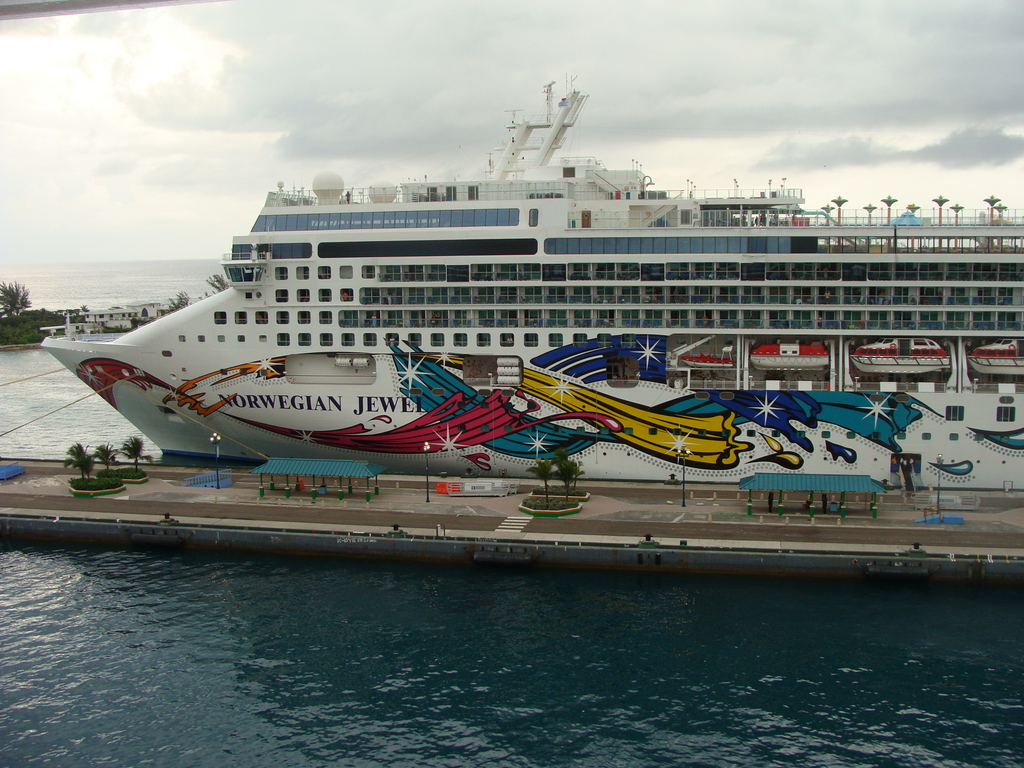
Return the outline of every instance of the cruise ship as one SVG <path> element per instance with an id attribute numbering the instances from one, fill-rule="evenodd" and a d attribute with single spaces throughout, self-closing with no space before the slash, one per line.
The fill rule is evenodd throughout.
<path id="1" fill-rule="evenodd" d="M 317 175 L 310 190 L 271 190 L 249 233 L 236 237 L 222 264 L 230 288 L 114 339 L 62 336 L 46 339 L 45 348 L 168 453 L 213 456 L 212 434 L 222 435 L 221 455 L 256 461 L 268 456 L 367 460 L 395 471 L 505 476 L 523 476 L 532 464 L 562 448 L 583 462 L 586 477 L 663 480 L 681 472 L 691 481 L 735 481 L 756 471 L 861 474 L 902 487 L 1011 488 L 1024 454 L 1024 429 L 1015 416 L 1024 371 L 1022 308 L 1024 225 L 994 195 L 971 210 L 938 195 L 931 207 L 899 206 L 892 196 L 852 212 L 843 196 L 810 211 L 800 189 L 770 183 L 766 189 L 662 190 L 641 169 L 613 170 L 594 158 L 559 153 L 588 98 L 575 89 L 559 100 L 548 85 L 543 114 L 513 118 L 482 180 L 346 183 L 333 171 Z"/>

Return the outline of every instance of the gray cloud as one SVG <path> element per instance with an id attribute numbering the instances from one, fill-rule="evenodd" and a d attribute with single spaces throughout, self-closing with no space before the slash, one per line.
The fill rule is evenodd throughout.
<path id="1" fill-rule="evenodd" d="M 950 169 L 1006 165 L 1024 156 L 1024 136 L 1006 133 L 1002 130 L 962 130 L 951 133 L 939 141 L 916 149 L 901 149 L 881 144 L 868 138 L 852 137 L 813 143 L 788 139 L 774 147 L 766 158 L 756 166 L 759 170 L 773 171 L 780 169 L 807 170 L 826 167 L 835 168 L 858 166 L 872 166 L 901 162 L 928 163 Z"/>

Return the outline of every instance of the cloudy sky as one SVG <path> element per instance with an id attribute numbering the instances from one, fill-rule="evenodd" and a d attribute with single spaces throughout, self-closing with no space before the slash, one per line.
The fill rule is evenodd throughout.
<path id="1" fill-rule="evenodd" d="M 328 0 L 230 0 L 223 2 L 0 22 L 0 268 L 4 263 L 217 257 L 230 249 L 231 236 L 248 231 L 266 195 L 280 179 L 289 187 L 308 185 L 316 171 L 331 168 L 357 188 L 379 179 L 478 177 L 504 131 L 505 109 L 543 110 L 542 84 L 571 75 L 591 98 L 565 152 L 600 156 L 609 167 L 628 167 L 636 159 L 661 189 L 704 188 L 766 188 L 770 179 L 803 189 L 810 209 L 842 194 L 855 209 L 889 195 L 925 207 L 939 193 L 972 209 L 993 192 L 1013 209 L 1024 206 L 1024 2 L 822 2 L 533 0 L 504 3 L 473 0 L 364 2 Z"/>

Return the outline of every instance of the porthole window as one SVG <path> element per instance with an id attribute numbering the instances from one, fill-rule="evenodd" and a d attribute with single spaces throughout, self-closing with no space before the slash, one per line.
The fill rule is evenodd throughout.
<path id="1" fill-rule="evenodd" d="M 333 346 L 333 333 L 320 333 L 320 346 L 324 347 L 328 347 Z"/>
<path id="2" fill-rule="evenodd" d="M 563 346 L 563 334 L 559 333 L 550 333 L 548 341 L 549 341 L 549 347 L 557 348 Z"/>
<path id="3" fill-rule="evenodd" d="M 430 343 L 432 347 L 443 347 L 445 344 L 445 334 L 441 333 L 432 333 L 430 336 Z"/>
<path id="4" fill-rule="evenodd" d="M 331 325 L 333 322 L 333 314 L 330 310 L 319 311 L 319 324 L 324 325 Z"/>
<path id="5" fill-rule="evenodd" d="M 528 347 L 537 347 L 539 344 L 539 338 L 538 334 L 534 333 L 528 333 L 524 335 L 524 345 Z"/>
<path id="6" fill-rule="evenodd" d="M 999 399 L 999 403 L 1003 405 L 1012 405 L 1014 402 L 1014 398 L 1011 396 L 1000 396 Z"/>
<path id="7" fill-rule="evenodd" d="M 290 335 L 287 333 L 277 333 L 277 346 L 290 346 Z"/>
<path id="8" fill-rule="evenodd" d="M 247 338 L 243 335 L 239 335 L 236 337 L 238 342 L 244 343 L 246 339 Z"/>
<path id="9" fill-rule="evenodd" d="M 179 335 L 178 338 L 179 342 L 186 342 L 186 336 L 184 335 Z M 170 356 L 169 354 L 165 356 Z"/>
<path id="10" fill-rule="evenodd" d="M 269 340 L 268 339 L 267 335 L 259 335 L 258 339 L 260 343 L 265 343 Z"/>
<path id="11" fill-rule="evenodd" d="M 299 289 L 297 292 L 297 302 L 310 302 L 310 289 Z"/>
<path id="12" fill-rule="evenodd" d="M 331 278 L 331 266 L 326 265 L 318 266 L 318 279 L 324 280 Z"/>
<path id="13" fill-rule="evenodd" d="M 287 289 L 279 289 L 275 291 L 275 299 L 277 303 L 284 303 L 288 302 L 289 298 L 289 293 Z"/>
<path id="14" fill-rule="evenodd" d="M 289 324 L 290 320 L 290 315 L 288 311 L 278 311 L 276 314 L 276 322 L 280 325 Z"/>
<path id="15" fill-rule="evenodd" d="M 478 347 L 489 347 L 491 344 L 491 335 L 488 333 L 478 333 L 476 342 Z"/>
<path id="16" fill-rule="evenodd" d="M 214 312 L 214 320 L 215 324 L 222 325 L 227 323 L 227 313 L 222 311 Z"/>
<path id="17" fill-rule="evenodd" d="M 310 333 L 298 333 L 298 346 L 311 346 L 312 342 Z"/>
<path id="18" fill-rule="evenodd" d="M 923 441 L 924 440 L 927 441 L 932 439 L 932 434 L 927 432 L 926 433 L 922 433 L 921 437 Z"/>
<path id="19" fill-rule="evenodd" d="M 173 353 L 169 350 L 163 350 L 161 354 L 165 357 L 171 357 Z"/>
<path id="20" fill-rule="evenodd" d="M 297 314 L 297 320 L 298 324 L 311 324 L 311 312 L 307 311 L 299 311 Z"/>
<path id="21" fill-rule="evenodd" d="M 407 339 L 407 343 L 412 346 L 419 347 L 422 343 L 422 337 L 420 333 L 410 333 Z"/>
<path id="22" fill-rule="evenodd" d="M 950 433 L 949 436 L 949 440 L 951 441 L 955 441 L 959 440 L 959 434 L 957 433 Z"/>
<path id="23" fill-rule="evenodd" d="M 343 346 L 350 347 L 355 345 L 355 333 L 341 333 L 341 345 Z"/>
<path id="24" fill-rule="evenodd" d="M 247 323 L 247 311 L 236 311 L 234 316 L 234 320 L 235 324 L 243 325 Z"/>
<path id="25" fill-rule="evenodd" d="M 332 289 L 328 288 L 322 288 L 318 290 L 318 302 L 330 302 L 332 299 Z"/>
<path id="26" fill-rule="evenodd" d="M 255 315 L 255 320 L 256 324 L 269 324 L 269 311 L 258 310 Z"/>
<path id="27" fill-rule="evenodd" d="M 197 336 L 197 341 L 199 342 L 203 342 L 207 341 L 205 335 L 201 335 Z"/>
<path id="28" fill-rule="evenodd" d="M 514 334 L 510 333 L 501 333 L 499 341 L 501 346 L 505 347 L 509 347 L 514 346 Z"/>
<path id="29" fill-rule="evenodd" d="M 363 338 L 363 345 L 369 347 L 373 347 L 377 345 L 377 337 L 376 333 L 364 333 Z"/>
<path id="30" fill-rule="evenodd" d="M 468 346 L 468 334 L 464 333 L 455 333 L 454 336 L 454 347 L 464 347 Z"/>
<path id="31" fill-rule="evenodd" d="M 222 343 L 226 341 L 226 336 L 224 335 L 218 335 L 217 337 L 217 341 Z"/>
<path id="32" fill-rule="evenodd" d="M 301 266 L 296 268 L 296 279 L 301 280 L 308 280 L 310 274 L 308 266 Z"/>

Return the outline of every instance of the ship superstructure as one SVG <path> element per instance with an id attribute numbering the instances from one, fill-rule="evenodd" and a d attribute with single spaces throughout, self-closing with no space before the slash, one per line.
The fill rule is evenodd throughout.
<path id="1" fill-rule="evenodd" d="M 1022 464 L 1024 424 L 1015 417 L 1021 369 L 1024 225 L 991 197 L 987 210 L 967 210 L 940 197 L 934 209 L 843 211 L 842 206 L 809 211 L 799 188 L 662 191 L 640 169 L 611 170 L 592 157 L 555 156 L 588 98 L 575 90 L 556 103 L 549 88 L 546 114 L 511 121 L 492 172 L 482 180 L 348 186 L 336 173 L 319 174 L 311 190 L 271 191 L 250 232 L 235 239 L 222 264 L 231 288 L 107 343 L 55 336 L 44 345 L 167 452 L 211 455 L 210 433 L 222 434 L 221 453 L 253 460 L 268 456 L 361 458 L 401 471 L 422 471 L 426 451 L 433 471 L 522 474 L 561 447 L 582 460 L 588 477 L 664 479 L 684 462 L 691 480 L 734 480 L 758 470 L 854 473 L 913 487 L 929 484 L 1004 487 Z"/>

